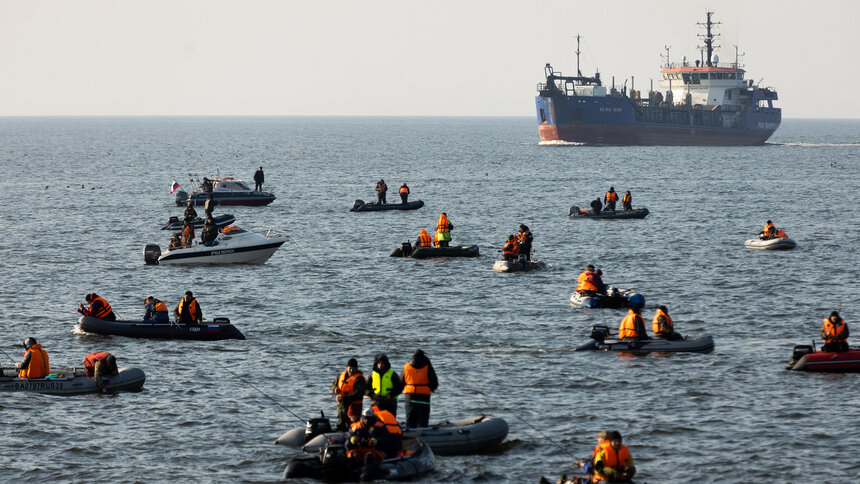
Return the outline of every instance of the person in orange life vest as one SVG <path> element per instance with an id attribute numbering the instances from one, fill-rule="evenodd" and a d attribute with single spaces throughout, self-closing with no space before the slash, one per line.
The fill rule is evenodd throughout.
<path id="1" fill-rule="evenodd" d="M 526 260 L 531 260 L 530 256 L 533 239 L 533 235 L 527 225 L 521 224 L 519 226 L 519 231 L 517 235 L 517 240 L 519 248 L 519 252 L 520 256 L 525 256 Z"/>
<path id="2" fill-rule="evenodd" d="M 382 178 L 376 185 L 375 189 L 378 197 L 377 204 L 383 204 L 387 203 L 386 198 L 387 186 Z"/>
<path id="3" fill-rule="evenodd" d="M 183 223 L 182 232 L 182 247 L 192 247 L 192 242 L 195 237 L 195 231 L 194 226 L 192 222 L 186 219 Z"/>
<path id="4" fill-rule="evenodd" d="M 116 316 L 108 302 L 95 293 L 91 293 L 84 297 L 89 306 L 86 310 L 81 303 L 79 305 L 78 312 L 84 315 L 100 319 L 111 321 L 116 321 Z"/>
<path id="5" fill-rule="evenodd" d="M 399 194 L 401 198 L 403 204 L 406 204 L 410 193 L 410 191 L 406 183 L 404 182 L 401 186 L 399 190 Z"/>
<path id="6" fill-rule="evenodd" d="M 142 317 L 143 321 L 152 321 L 160 323 L 169 323 L 169 313 L 166 304 L 150 295 L 145 301 L 145 311 Z"/>
<path id="7" fill-rule="evenodd" d="M 606 210 L 610 210 L 614 211 L 617 203 L 618 197 L 617 193 L 614 191 L 614 187 L 610 187 L 609 191 L 605 194 L 604 201 L 606 206 Z"/>
<path id="8" fill-rule="evenodd" d="M 652 322 L 652 330 L 654 333 L 656 338 L 675 341 L 684 339 L 682 335 L 674 331 L 674 325 L 672 320 L 668 313 L 668 309 L 663 305 L 658 307 Z"/>
<path id="9" fill-rule="evenodd" d="M 601 445 L 599 450 L 594 458 L 594 473 L 592 479 L 593 482 L 607 481 L 612 482 L 628 482 L 632 479 L 636 472 L 633 459 L 627 447 L 623 445 L 621 434 L 615 430 L 607 433 L 606 441 Z"/>
<path id="10" fill-rule="evenodd" d="M 630 192 L 628 189 L 623 196 L 621 201 L 623 210 L 632 210 L 632 197 Z"/>
<path id="11" fill-rule="evenodd" d="M 772 221 L 768 220 L 762 231 L 758 234 L 762 239 L 766 240 L 775 238 L 776 234 L 776 229 Z"/>
<path id="12" fill-rule="evenodd" d="M 601 431 L 596 434 L 597 440 L 597 444 L 592 453 L 590 459 L 580 459 L 576 461 L 576 465 L 581 468 L 587 474 L 593 474 L 593 470 L 594 458 L 597 454 L 601 447 L 605 442 L 609 431 Z"/>
<path id="13" fill-rule="evenodd" d="M 416 241 L 416 247 L 429 247 L 433 246 L 433 240 L 426 230 L 422 228 Z"/>
<path id="14" fill-rule="evenodd" d="M 503 260 L 512 261 L 517 261 L 519 254 L 519 245 L 517 240 L 514 235 L 509 235 L 506 242 L 502 248 L 502 252 Z"/>
<path id="15" fill-rule="evenodd" d="M 352 358 L 348 360 L 346 369 L 340 373 L 331 386 L 331 390 L 336 396 L 338 420 L 337 426 L 337 430 L 342 431 L 347 431 L 349 419 L 348 412 L 351 407 L 356 407 L 356 412 L 360 414 L 362 407 L 362 401 L 366 388 L 366 380 L 362 373 L 358 368 L 358 364 L 356 358 Z"/>
<path id="16" fill-rule="evenodd" d="M 589 295 L 605 294 L 605 287 L 600 274 L 596 271 L 594 265 L 588 265 L 585 271 L 582 272 L 578 277 L 577 287 L 576 291 L 582 294 Z"/>
<path id="17" fill-rule="evenodd" d="M 434 239 L 435 242 L 438 247 L 448 247 L 451 239 L 450 231 L 453 229 L 453 224 L 447 219 L 447 214 L 443 212 L 437 221 Z"/>
<path id="18" fill-rule="evenodd" d="M 775 235 L 775 237 L 780 238 L 788 238 L 788 237 L 785 231 L 781 228 L 777 228 Z"/>
<path id="19" fill-rule="evenodd" d="M 405 364 L 401 378 L 404 384 L 403 392 L 405 399 L 406 423 L 408 428 L 425 427 L 429 425 L 430 405 L 431 392 L 435 391 L 438 387 L 438 380 L 434 369 L 430 361 L 421 349 L 417 349 L 409 362 Z"/>
<path id="20" fill-rule="evenodd" d="M 98 389 L 105 392 L 105 379 L 110 376 L 118 374 L 118 370 L 116 364 L 114 356 L 107 352 L 99 352 L 88 354 L 83 361 L 87 376 L 92 376 Z"/>
<path id="21" fill-rule="evenodd" d="M 362 475 L 365 476 L 374 468 L 377 463 L 385 458 L 385 454 L 382 449 L 390 448 L 391 439 L 386 427 L 377 417 L 371 408 L 367 408 L 362 413 L 361 420 L 351 425 L 347 434 L 346 453 L 347 458 L 355 460 L 358 464 L 363 466 Z"/>
<path id="22" fill-rule="evenodd" d="M 180 301 L 174 311 L 175 321 L 181 324 L 202 324 L 202 310 L 199 304 L 191 291 L 186 291 L 183 298 Z"/>
<path id="23" fill-rule="evenodd" d="M 402 450 L 402 430 L 394 414 L 373 404 L 371 408 L 378 419 L 386 428 L 389 434 L 388 445 L 380 448 L 384 453 L 387 458 L 399 456 Z"/>
<path id="24" fill-rule="evenodd" d="M 403 392 L 403 384 L 397 373 L 392 369 L 387 355 L 380 353 L 375 356 L 374 360 L 373 369 L 367 387 L 366 392 L 373 404 L 389 412 L 395 416 L 397 412 L 397 397 Z"/>
<path id="25" fill-rule="evenodd" d="M 628 315 L 621 321 L 619 328 L 619 338 L 623 340 L 644 340 L 649 339 L 647 335 L 644 323 L 640 313 L 640 308 L 639 306 L 628 309 Z"/>
<path id="26" fill-rule="evenodd" d="M 828 318 L 824 319 L 823 325 L 821 329 L 821 337 L 825 340 L 825 344 L 822 346 L 821 351 L 826 352 L 840 352 L 849 350 L 847 339 L 849 336 L 849 329 L 846 322 L 842 319 L 837 311 L 833 311 Z"/>
<path id="27" fill-rule="evenodd" d="M 36 341 L 34 337 L 27 337 L 23 343 L 25 350 L 22 361 L 15 364 L 15 368 L 19 371 L 19 377 L 27 379 L 32 378 L 41 378 L 46 376 L 50 373 L 49 358 L 47 352 Z"/>

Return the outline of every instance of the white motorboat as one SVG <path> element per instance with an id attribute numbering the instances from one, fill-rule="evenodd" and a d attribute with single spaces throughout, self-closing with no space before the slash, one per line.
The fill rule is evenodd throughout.
<path id="1" fill-rule="evenodd" d="M 760 237 L 756 237 L 758 238 L 746 240 L 744 244 L 746 248 L 762 250 L 788 250 L 796 247 L 796 243 L 789 237 L 780 237 L 768 239 L 763 239 Z"/>
<path id="2" fill-rule="evenodd" d="M 162 254 L 159 246 L 155 244 L 149 244 L 144 247 L 144 260 L 147 265 L 194 264 L 264 264 L 280 246 L 288 240 L 284 237 L 268 237 L 233 226 L 229 226 L 221 231 L 211 245 L 197 244 L 191 247 L 169 250 Z"/>

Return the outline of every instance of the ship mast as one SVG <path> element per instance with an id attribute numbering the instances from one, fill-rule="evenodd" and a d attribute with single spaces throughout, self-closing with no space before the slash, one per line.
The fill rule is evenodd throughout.
<path id="1" fill-rule="evenodd" d="M 582 74 L 580 68 L 580 36 L 578 33 L 576 38 L 577 42 L 577 50 L 575 51 L 577 62 L 577 76 L 582 78 Z"/>
<path id="2" fill-rule="evenodd" d="M 697 25 L 702 25 L 706 27 L 706 35 L 699 34 L 698 36 L 704 38 L 705 49 L 707 53 L 707 57 L 703 60 L 706 66 L 712 66 L 712 57 L 714 48 L 719 47 L 719 45 L 715 46 L 713 44 L 714 38 L 719 36 L 719 34 L 712 34 L 712 27 L 720 24 L 720 22 L 712 22 L 711 17 L 714 13 L 709 11 L 705 13 L 707 17 L 705 23 L 698 22 Z"/>

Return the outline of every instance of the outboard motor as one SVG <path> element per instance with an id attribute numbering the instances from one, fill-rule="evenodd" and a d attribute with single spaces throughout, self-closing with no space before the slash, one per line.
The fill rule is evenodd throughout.
<path id="1" fill-rule="evenodd" d="M 796 345 L 793 349 L 792 356 L 792 360 L 794 363 L 807 354 L 813 353 L 815 351 L 811 345 Z"/>
<path id="2" fill-rule="evenodd" d="M 612 297 L 616 297 L 618 296 L 620 291 L 616 287 L 612 286 L 608 286 L 606 292 L 608 296 Z"/>
<path id="3" fill-rule="evenodd" d="M 304 443 L 308 442 L 313 438 L 321 434 L 334 432 L 331 426 L 330 420 L 324 416 L 324 412 L 320 411 L 321 418 L 314 418 L 307 421 L 306 425 Z"/>
<path id="4" fill-rule="evenodd" d="M 575 214 L 576 213 L 580 213 L 580 208 L 577 206 L 573 206 L 571 207 L 570 207 L 568 215 L 571 216 Z"/>
<path id="5" fill-rule="evenodd" d="M 186 204 L 188 198 L 188 194 L 184 190 L 180 189 L 179 190 L 175 192 L 174 198 L 176 206 L 182 206 Z"/>
<path id="6" fill-rule="evenodd" d="M 406 240 L 406 242 L 401 243 L 401 248 L 400 246 L 402 257 L 408 257 L 412 254 L 413 250 L 413 248 L 410 242 Z"/>
<path id="7" fill-rule="evenodd" d="M 160 247 L 156 244 L 146 244 L 143 250 L 143 257 L 146 265 L 157 265 L 159 257 L 161 256 L 161 252 Z"/>
<path id="8" fill-rule="evenodd" d="M 320 452 L 320 460 L 322 464 L 324 481 L 329 482 L 343 482 L 347 480 L 349 467 L 347 464 L 346 449 L 342 446 L 326 445 Z"/>
<path id="9" fill-rule="evenodd" d="M 597 341 L 602 341 L 610 335 L 610 331 L 608 326 L 602 325 L 596 325 L 592 326 L 590 336 L 593 339 Z"/>
<path id="10" fill-rule="evenodd" d="M 167 224 L 168 225 L 173 224 L 179 222 L 179 220 L 177 216 L 170 216 L 168 221 Z"/>
<path id="11" fill-rule="evenodd" d="M 353 208 L 355 209 L 359 208 L 361 206 L 365 205 L 365 203 L 363 200 L 357 199 L 354 201 Z"/>

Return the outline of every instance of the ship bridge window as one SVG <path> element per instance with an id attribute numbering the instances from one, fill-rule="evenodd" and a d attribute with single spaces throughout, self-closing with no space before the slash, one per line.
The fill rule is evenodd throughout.
<path id="1" fill-rule="evenodd" d="M 693 73 L 691 76 L 690 83 L 693 84 L 699 84 L 700 82 L 700 74 L 698 73 Z M 707 75 L 705 72 L 705 76 L 707 79 Z"/>
<path id="2" fill-rule="evenodd" d="M 684 84 L 688 84 L 691 82 L 690 79 L 690 74 L 688 73 L 683 73 L 682 75 Z"/>
<path id="3" fill-rule="evenodd" d="M 727 73 L 726 76 L 727 79 L 734 79 L 736 78 L 735 73 Z"/>
<path id="4" fill-rule="evenodd" d="M 742 73 L 738 73 L 737 78 L 737 79 L 742 80 L 744 79 L 744 74 Z"/>

